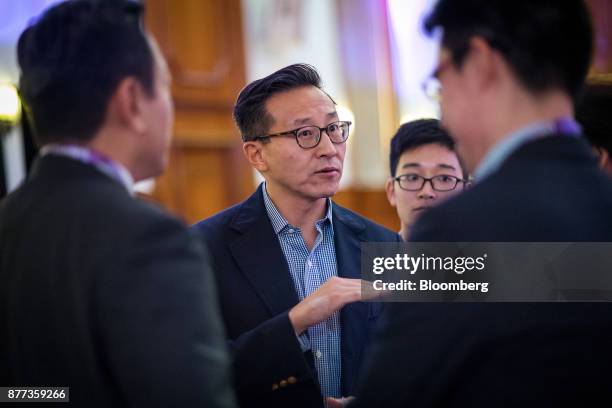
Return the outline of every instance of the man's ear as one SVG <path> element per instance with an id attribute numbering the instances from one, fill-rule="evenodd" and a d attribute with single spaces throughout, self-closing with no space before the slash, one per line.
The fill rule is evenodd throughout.
<path id="1" fill-rule="evenodd" d="M 610 163 L 610 156 L 606 149 L 603 148 L 599 146 L 593 146 L 592 149 L 595 154 L 596 158 L 597 158 L 599 167 L 603 169 L 604 168 Z"/>
<path id="2" fill-rule="evenodd" d="M 612 158 L 608 150 L 599 146 L 595 146 L 592 148 L 595 153 L 598 163 L 599 167 L 612 175 Z"/>
<path id="3" fill-rule="evenodd" d="M 473 78 L 477 80 L 480 87 L 487 87 L 496 80 L 500 73 L 501 64 L 503 61 L 498 52 L 496 52 L 484 38 L 477 36 L 470 39 L 470 51 L 466 58 L 470 60 L 468 67 Z"/>
<path id="4" fill-rule="evenodd" d="M 144 106 L 145 98 L 149 98 L 139 81 L 132 77 L 127 77 L 121 80 L 110 100 L 110 106 L 119 122 L 135 131 L 137 133 L 143 133 L 147 128 L 147 121 L 145 115 Z"/>
<path id="5" fill-rule="evenodd" d="M 260 172 L 264 172 L 268 170 L 268 166 L 263 153 L 263 147 L 261 142 L 257 141 L 248 141 L 243 143 L 243 151 L 246 157 L 249 162 L 254 168 Z"/>
<path id="6" fill-rule="evenodd" d="M 395 188 L 395 180 L 392 178 L 388 178 L 385 187 L 387 198 L 392 207 L 396 207 Z"/>

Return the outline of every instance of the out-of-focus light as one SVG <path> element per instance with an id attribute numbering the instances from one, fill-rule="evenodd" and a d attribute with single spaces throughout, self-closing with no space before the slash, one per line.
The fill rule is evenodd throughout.
<path id="1" fill-rule="evenodd" d="M 352 123 L 349 129 L 349 135 L 352 135 L 354 132 L 356 124 L 355 121 L 355 116 L 352 110 L 345 106 L 340 104 L 336 106 L 336 110 L 338 114 L 339 120 L 344 121 L 349 121 Z"/>
<path id="2" fill-rule="evenodd" d="M 436 0 L 387 0 L 391 48 L 391 60 L 393 65 L 394 85 L 398 100 L 399 115 L 402 123 L 421 118 L 432 117 L 439 117 L 439 106 L 425 95 L 422 88 L 423 81 L 428 78 L 437 65 L 439 37 L 441 33 L 437 30 L 431 38 L 423 32 L 422 25 L 424 19 L 435 4 Z"/>
<path id="3" fill-rule="evenodd" d="M 434 107 L 430 105 L 424 104 L 419 104 L 418 106 L 406 113 L 402 114 L 400 118 L 400 125 L 408 122 L 420 119 L 424 119 L 433 118 L 439 119 L 440 117 L 439 110 Z"/>
<path id="4" fill-rule="evenodd" d="M 18 121 L 20 114 L 20 103 L 17 91 L 14 85 L 7 83 L 0 83 L 0 121 L 7 122 L 10 124 L 14 124 Z"/>

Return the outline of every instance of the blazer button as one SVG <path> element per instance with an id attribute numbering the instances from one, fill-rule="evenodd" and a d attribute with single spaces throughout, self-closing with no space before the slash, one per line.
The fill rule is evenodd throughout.
<path id="1" fill-rule="evenodd" d="M 286 387 L 288 384 L 289 383 L 285 380 L 281 380 L 279 384 L 280 384 L 280 387 Z"/>
<path id="2" fill-rule="evenodd" d="M 291 376 L 287 378 L 287 382 L 290 384 L 296 384 L 297 382 L 297 381 L 296 377 L 292 376 Z"/>
<path id="3" fill-rule="evenodd" d="M 279 387 L 279 385 L 275 383 L 272 385 L 272 391 L 276 391 Z"/>

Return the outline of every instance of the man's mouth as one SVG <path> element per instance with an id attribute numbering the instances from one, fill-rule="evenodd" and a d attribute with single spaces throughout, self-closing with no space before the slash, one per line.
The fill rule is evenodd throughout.
<path id="1" fill-rule="evenodd" d="M 417 207 L 412 209 L 413 212 L 425 210 L 431 207 L 427 206 L 420 206 L 422 207 Z"/>
<path id="2" fill-rule="evenodd" d="M 326 167 L 324 168 L 319 170 L 314 173 L 319 174 L 329 174 L 340 173 L 340 171 L 338 168 L 334 167 Z"/>

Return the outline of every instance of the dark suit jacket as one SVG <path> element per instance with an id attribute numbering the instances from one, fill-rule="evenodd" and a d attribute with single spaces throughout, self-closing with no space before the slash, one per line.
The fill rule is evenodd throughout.
<path id="1" fill-rule="evenodd" d="M 92 407 L 151 406 L 233 406 L 229 368 L 212 275 L 199 240 L 180 222 L 153 206 L 131 197 L 121 185 L 92 167 L 71 159 L 49 155 L 38 159 L 30 178 L 3 202 L 0 211 L 0 384 L 4 386 L 70 386 L 70 406 Z"/>
<path id="2" fill-rule="evenodd" d="M 612 305 L 605 303 L 436 303 L 398 303 L 389 306 L 382 317 L 381 331 L 374 342 L 365 375 L 358 388 L 358 406 L 377 407 L 518 407 L 587 406 L 595 400 L 611 402 L 612 390 L 609 379 L 612 372 Z M 612 181 L 598 169 L 585 141 L 567 137 L 550 137 L 526 144 L 509 157 L 497 172 L 454 199 L 424 214 L 413 230 L 412 240 L 424 242 L 533 242 L 612 241 Z"/>
<path id="3" fill-rule="evenodd" d="M 311 352 L 302 353 L 287 312 L 299 302 L 287 263 L 266 211 L 261 185 L 254 194 L 244 202 L 201 222 L 194 226 L 206 242 L 213 257 L 223 318 L 234 359 L 234 371 L 238 396 L 243 407 L 316 407 L 323 406 Z M 398 241 L 398 235 L 334 204 L 333 209 L 333 223 L 338 276 L 360 279 L 360 243 L 367 241 Z M 341 344 L 342 356 L 343 394 L 352 394 L 355 377 L 361 364 L 364 348 L 368 344 L 371 327 L 375 322 L 380 305 L 369 303 L 352 303 L 341 310 L 342 337 Z M 297 381 L 273 391 L 272 385 L 293 376 Z"/>

